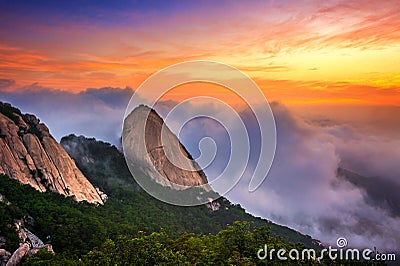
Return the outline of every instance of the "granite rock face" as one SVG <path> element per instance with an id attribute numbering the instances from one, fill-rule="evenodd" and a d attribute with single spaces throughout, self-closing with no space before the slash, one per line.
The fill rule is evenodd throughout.
<path id="1" fill-rule="evenodd" d="M 30 248 L 29 244 L 28 243 L 24 243 L 20 245 L 20 246 L 12 255 L 8 261 L 7 260 L 6 266 L 14 266 L 19 265 L 23 257 L 29 252 Z"/>
<path id="2" fill-rule="evenodd" d="M 50 134 L 48 128 L 33 115 L 27 114 L 23 114 L 17 109 L 8 104 L 0 102 L 0 173 L 6 174 L 10 177 L 24 184 L 28 184 L 42 192 L 49 190 L 71 197 L 78 201 L 85 201 L 102 204 L 103 202 L 97 191 L 77 167 L 75 163 L 67 153 L 61 146 Z"/>
<path id="3" fill-rule="evenodd" d="M 175 135 L 170 130 L 166 125 L 161 117 L 152 109 L 146 106 L 142 105 L 134 109 L 131 113 L 125 120 L 123 132 L 124 144 L 124 151 L 126 156 L 130 160 L 143 172 L 161 185 L 168 186 L 179 189 L 180 186 L 197 186 L 207 184 L 207 179 L 204 173 Z"/>

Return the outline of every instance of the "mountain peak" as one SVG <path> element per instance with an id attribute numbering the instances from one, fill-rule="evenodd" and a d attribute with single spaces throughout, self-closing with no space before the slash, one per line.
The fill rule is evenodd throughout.
<path id="1" fill-rule="evenodd" d="M 10 177 L 24 184 L 28 184 L 42 192 L 49 190 L 59 193 L 66 196 L 70 196 L 79 201 L 85 200 L 91 203 L 103 203 L 97 191 L 77 167 L 74 162 L 66 152 L 51 135 L 46 125 L 41 122 L 36 116 L 29 114 L 22 114 L 18 109 L 13 107 L 9 104 L 0 102 L 0 152 L 2 156 L 0 159 L 0 173 L 6 174 Z"/>
<path id="2" fill-rule="evenodd" d="M 126 117 L 124 125 L 124 151 L 129 153 L 128 158 L 132 160 L 135 165 L 159 184 L 179 189 L 180 186 L 197 186 L 207 184 L 207 179 L 205 174 L 194 160 L 190 154 L 171 131 L 154 109 L 143 105 L 137 107 Z"/>

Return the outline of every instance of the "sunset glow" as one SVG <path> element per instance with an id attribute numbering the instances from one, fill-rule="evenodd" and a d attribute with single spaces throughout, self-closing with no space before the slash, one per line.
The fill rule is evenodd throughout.
<path id="1" fill-rule="evenodd" d="M 371 1 L 331 1 L 323 3 L 319 1 L 277 1 L 245 3 L 219 2 L 208 2 L 193 4 L 174 2 L 153 10 L 150 5 L 129 4 L 122 2 L 120 6 L 101 5 L 93 7 L 84 2 L 78 10 L 61 5 L 53 4 L 41 7 L 33 3 L 24 6 L 5 2 L 1 3 L 0 34 L 0 67 L 1 89 L 11 91 L 20 90 L 35 83 L 48 88 L 77 92 L 90 88 L 111 87 L 136 87 L 153 73 L 171 64 L 196 59 L 219 61 L 236 67 L 252 77 L 263 90 L 268 99 L 291 104 L 331 104 L 400 105 L 400 5 L 398 1 Z"/>

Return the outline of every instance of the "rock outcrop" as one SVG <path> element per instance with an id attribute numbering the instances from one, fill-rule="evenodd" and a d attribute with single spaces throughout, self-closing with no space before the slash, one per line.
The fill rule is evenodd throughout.
<path id="1" fill-rule="evenodd" d="M 6 266 L 12 266 L 19 265 L 19 264 L 24 256 L 27 254 L 30 249 L 30 247 L 28 243 L 22 243 L 19 248 L 12 254 L 11 258 L 7 261 Z"/>
<path id="2" fill-rule="evenodd" d="M 21 260 L 26 256 L 31 256 L 37 253 L 41 249 L 45 249 L 50 252 L 54 252 L 53 251 L 52 245 L 48 244 L 44 244 L 39 238 L 24 227 L 24 222 L 21 220 L 17 220 L 15 224 L 16 230 L 20 240 L 20 244 L 19 248 L 15 250 L 12 254 L 4 249 L 0 249 L 0 256 L 1 260 L 0 262 L 0 266 L 11 266 L 20 265 Z"/>
<path id="3" fill-rule="evenodd" d="M 0 266 L 5 266 L 9 260 L 11 256 L 11 253 L 4 249 L 0 249 Z"/>
<path id="4" fill-rule="evenodd" d="M 174 186 L 174 184 L 182 186 L 195 186 L 207 184 L 207 180 L 206 176 L 184 147 L 166 125 L 161 117 L 152 109 L 146 106 L 142 105 L 134 109 L 131 113 L 125 120 L 123 132 L 125 155 L 129 153 L 127 157 L 143 172 L 161 185 L 174 187 L 179 189 L 179 186 Z M 145 146 L 140 144 L 145 142 Z"/>
<path id="5" fill-rule="evenodd" d="M 33 115 L 27 114 L 23 114 L 17 109 L 8 104 L 0 102 L 0 173 L 4 173 L 24 184 L 28 184 L 42 192 L 49 190 L 71 197 L 78 201 L 85 201 L 102 204 L 103 202 L 99 194 L 96 190 L 77 167 L 75 163 L 65 151 L 50 134 L 48 128 Z"/>

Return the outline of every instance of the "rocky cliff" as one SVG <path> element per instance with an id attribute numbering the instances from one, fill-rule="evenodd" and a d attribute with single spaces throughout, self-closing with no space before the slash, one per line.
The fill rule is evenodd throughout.
<path id="1" fill-rule="evenodd" d="M 207 184 L 207 177 L 177 138 L 164 123 L 163 119 L 152 109 L 146 106 L 142 105 L 134 109 L 130 115 L 125 120 L 123 132 L 125 155 L 128 151 L 128 158 L 132 159 L 134 164 L 143 172 L 160 184 L 173 187 L 178 187 L 173 184 L 184 186 L 195 186 Z M 140 144 L 145 142 L 145 146 Z"/>
<path id="2" fill-rule="evenodd" d="M 5 173 L 10 177 L 19 181 L 24 184 L 28 184 L 42 192 L 49 190 L 59 193 L 66 196 L 70 196 L 79 201 L 85 200 L 91 203 L 103 203 L 97 191 L 76 166 L 75 163 L 65 151 L 50 134 L 48 128 L 33 115 L 27 114 L 23 114 L 17 109 L 8 104 L 0 102 L 0 173 Z"/>

